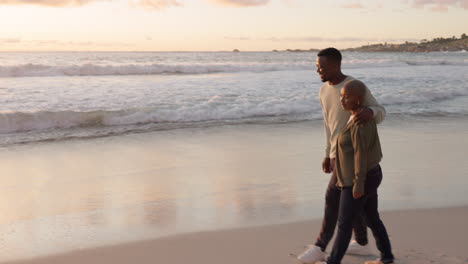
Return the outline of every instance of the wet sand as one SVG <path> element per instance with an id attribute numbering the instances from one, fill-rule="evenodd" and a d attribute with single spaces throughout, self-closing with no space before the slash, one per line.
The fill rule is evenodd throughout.
<path id="1" fill-rule="evenodd" d="M 51 263 L 73 263 L 73 256 L 86 255 L 81 263 L 102 263 L 99 258 L 115 261 L 133 258 L 135 252 L 158 260 L 176 263 L 183 260 L 213 262 L 229 259 L 233 253 L 243 262 L 267 263 L 280 260 L 287 261 L 287 253 L 300 251 L 303 244 L 312 243 L 318 229 L 318 223 L 309 219 L 320 219 L 323 209 L 323 196 L 329 177 L 320 171 L 320 164 L 323 154 L 323 129 L 320 121 L 265 125 L 260 124 L 186 129 L 119 136 L 82 141 L 76 140 L 0 148 L 1 173 L 0 188 L 2 195 L 0 221 L 0 262 L 15 259 L 33 257 L 42 262 L 41 256 L 75 252 L 50 259 Z M 382 164 L 384 180 L 379 190 L 381 211 L 390 211 L 423 208 L 429 209 L 467 205 L 468 164 L 465 160 L 468 124 L 464 119 L 388 119 L 379 128 L 384 156 Z M 397 255 L 423 258 L 429 251 L 428 260 L 436 257 L 444 263 L 443 255 L 459 260 L 463 255 L 457 248 L 468 245 L 466 228 L 456 225 L 457 221 L 466 220 L 466 207 L 450 210 L 411 211 L 404 213 L 383 213 L 389 219 Z M 264 237 L 251 234 L 252 226 L 267 233 Z M 414 217 L 408 226 L 401 222 L 406 216 Z M 182 253 L 192 247 L 198 250 Z M 206 236 L 217 239 L 200 239 Z M 420 227 L 420 233 L 412 233 Z M 118 254 L 129 254 L 128 258 Z"/>

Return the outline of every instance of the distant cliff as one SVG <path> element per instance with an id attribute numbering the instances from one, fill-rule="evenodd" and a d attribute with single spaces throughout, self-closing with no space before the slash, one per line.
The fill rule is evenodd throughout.
<path id="1" fill-rule="evenodd" d="M 363 46 L 355 48 L 341 49 L 341 51 L 348 51 L 371 52 L 425 52 L 448 51 L 461 51 L 463 50 L 468 51 L 468 37 L 466 34 L 462 34 L 460 38 L 456 38 L 454 35 L 452 38 L 435 38 L 429 41 L 427 40 L 422 40 L 418 43 L 412 42 L 407 42 L 399 44 L 394 44 L 384 43 L 368 45 Z M 306 50 L 296 49 L 287 49 L 286 52 L 318 52 L 320 49 L 310 49 Z M 278 50 L 273 50 L 274 52 L 278 52 Z"/>
<path id="2" fill-rule="evenodd" d="M 400 44 L 390 44 L 384 43 L 363 46 L 356 48 L 351 48 L 342 50 L 345 51 L 349 51 L 372 52 L 424 52 L 447 51 L 461 51 L 463 50 L 468 51 L 468 38 L 466 34 L 462 34 L 460 38 L 453 37 L 451 38 L 436 38 L 430 41 L 424 40 L 418 43 L 407 42 Z"/>

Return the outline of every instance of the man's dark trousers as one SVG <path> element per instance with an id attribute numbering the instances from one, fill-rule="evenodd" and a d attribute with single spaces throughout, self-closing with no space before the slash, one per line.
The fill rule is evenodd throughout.
<path id="1" fill-rule="evenodd" d="M 338 217 L 341 191 L 336 185 L 337 181 L 337 176 L 334 170 L 326 191 L 325 200 L 325 210 L 321 230 L 317 239 L 315 245 L 319 247 L 324 251 L 329 243 L 333 236 Z M 365 245 L 368 243 L 367 232 L 367 225 L 363 214 L 360 214 L 356 219 L 353 225 L 353 229 L 356 241 L 361 245 Z"/>

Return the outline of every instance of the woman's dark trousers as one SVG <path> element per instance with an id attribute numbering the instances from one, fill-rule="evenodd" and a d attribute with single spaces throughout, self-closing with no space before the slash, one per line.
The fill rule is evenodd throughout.
<path id="1" fill-rule="evenodd" d="M 324 251 L 329 243 L 333 236 L 337 221 L 340 202 L 341 191 L 336 185 L 337 181 L 337 177 L 334 171 L 327 188 L 325 198 L 325 209 L 324 216 L 321 229 L 315 245 L 319 247 Z M 354 233 L 356 241 L 361 245 L 365 245 L 368 243 L 367 230 L 367 225 L 365 219 L 361 213 L 356 219 L 353 226 Z"/>
<path id="2" fill-rule="evenodd" d="M 381 253 L 381 260 L 384 264 L 393 262 L 394 257 L 391 250 L 391 246 L 386 229 L 380 218 L 378 211 L 378 198 L 377 189 L 382 180 L 382 172 L 380 166 L 377 166 L 368 172 L 365 187 L 365 195 L 359 199 L 354 199 L 352 195 L 353 187 L 343 188 L 341 192 L 338 219 L 338 227 L 337 236 L 331 254 L 327 260 L 327 264 L 339 264 L 346 252 L 351 238 L 353 224 L 362 211 L 366 217 L 367 224 L 371 229 L 375 239 L 377 247 Z"/>

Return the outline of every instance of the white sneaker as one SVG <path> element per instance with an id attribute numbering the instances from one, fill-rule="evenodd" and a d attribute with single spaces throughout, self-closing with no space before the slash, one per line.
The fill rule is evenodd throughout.
<path id="1" fill-rule="evenodd" d="M 356 240 L 352 240 L 349 245 L 347 250 L 346 254 L 355 255 L 372 255 L 373 253 L 371 249 L 369 244 L 367 244 L 363 246 L 359 244 Z"/>
<path id="2" fill-rule="evenodd" d="M 297 259 L 301 262 L 307 264 L 312 264 L 318 261 L 322 261 L 325 260 L 324 256 L 324 252 L 317 246 L 313 245 L 309 247 L 308 247 L 304 252 L 297 256 Z"/>

